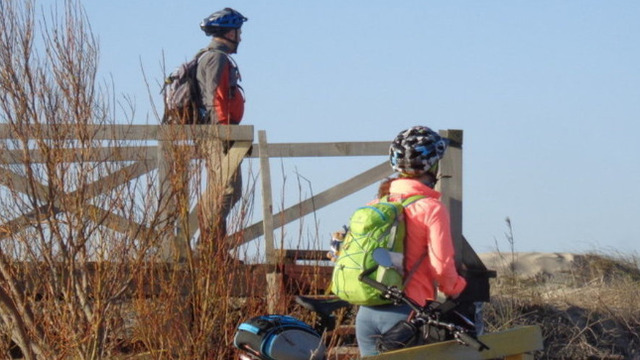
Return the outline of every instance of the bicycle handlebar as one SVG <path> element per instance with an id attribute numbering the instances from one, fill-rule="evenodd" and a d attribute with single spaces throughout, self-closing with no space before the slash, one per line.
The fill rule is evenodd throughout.
<path id="1" fill-rule="evenodd" d="M 368 277 L 371 274 L 379 267 L 377 265 L 373 267 L 366 270 L 359 275 L 359 280 L 379 291 L 380 291 L 385 298 L 398 302 L 403 302 L 409 305 L 414 311 L 418 312 L 422 310 L 420 306 L 411 299 L 405 296 L 405 295 L 401 290 L 396 287 L 390 287 L 383 284 Z"/>
<path id="2" fill-rule="evenodd" d="M 371 268 L 366 270 L 359 275 L 359 280 L 381 292 L 385 295 L 389 290 L 389 288 L 385 285 L 379 282 L 369 278 L 368 275 L 369 275 L 375 271 L 378 267 L 379 266 L 375 266 Z"/>

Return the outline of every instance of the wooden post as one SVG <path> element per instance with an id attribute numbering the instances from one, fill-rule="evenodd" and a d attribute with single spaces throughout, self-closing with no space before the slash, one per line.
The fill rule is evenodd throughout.
<path id="1" fill-rule="evenodd" d="M 167 141 L 158 141 L 158 178 L 160 215 L 161 219 L 160 224 L 164 227 L 164 231 L 160 231 L 162 239 L 161 242 L 161 256 L 163 261 L 170 262 L 181 258 L 180 251 L 177 247 L 175 231 L 166 231 L 166 229 L 170 229 L 174 230 L 175 223 L 172 221 L 170 212 L 175 202 L 171 197 L 171 158 L 169 154 L 171 144 Z"/>
<path id="2" fill-rule="evenodd" d="M 262 190 L 263 216 L 263 229 L 265 245 L 265 254 L 267 264 L 271 265 L 272 272 L 266 273 L 267 289 L 267 307 L 269 313 L 280 313 L 284 311 L 283 302 L 283 277 L 282 273 L 277 270 L 278 259 L 275 251 L 273 231 L 273 211 L 271 181 L 267 136 L 264 130 L 258 131 L 260 160 L 260 169 Z"/>
<path id="3" fill-rule="evenodd" d="M 354 177 L 301 202 L 286 209 L 272 216 L 273 227 L 280 227 L 285 225 L 315 211 L 356 192 L 392 174 L 388 161 L 384 162 Z M 264 226 L 261 221 L 249 226 L 243 230 L 244 241 L 247 242 L 264 234 Z"/>
<path id="4" fill-rule="evenodd" d="M 436 188 L 442 193 L 442 201 L 449 210 L 451 222 L 451 230 L 455 251 L 455 261 L 458 271 L 466 276 L 468 285 L 466 291 L 469 301 L 475 301 L 477 309 L 476 321 L 480 327 L 482 326 L 481 311 L 482 306 L 481 302 L 489 302 L 490 292 L 489 278 L 495 277 L 495 272 L 489 271 L 464 237 L 462 229 L 463 221 L 463 186 L 462 182 L 463 176 L 463 160 L 462 156 L 463 130 L 441 130 L 440 135 L 450 139 L 449 147 L 440 163 L 440 179 Z"/>
<path id="5" fill-rule="evenodd" d="M 277 260 L 275 256 L 273 230 L 273 215 L 272 194 L 270 168 L 267 139 L 265 130 L 258 131 L 260 160 L 260 167 L 262 191 L 263 225 L 263 231 L 265 242 L 265 252 L 267 263 L 272 264 L 276 264 Z"/>
<path id="6" fill-rule="evenodd" d="M 185 134 L 179 130 L 167 128 L 159 134 L 157 159 L 158 163 L 158 174 L 160 207 L 161 217 L 162 235 L 161 255 L 164 261 L 174 262 L 185 262 L 188 256 L 190 235 L 191 231 L 188 224 L 189 195 L 188 186 L 188 170 L 190 157 L 184 155 L 184 147 L 177 147 L 177 143 L 186 141 Z M 180 181 L 176 177 L 181 177 Z"/>
<path id="7" fill-rule="evenodd" d="M 452 239 L 454 243 L 456 264 L 459 268 L 462 261 L 463 252 L 462 225 L 462 159 L 463 130 L 440 130 L 440 135 L 449 139 L 450 141 L 449 147 L 440 163 L 439 169 L 440 177 L 436 189 L 442 193 L 442 201 L 448 209 L 450 214 Z"/>

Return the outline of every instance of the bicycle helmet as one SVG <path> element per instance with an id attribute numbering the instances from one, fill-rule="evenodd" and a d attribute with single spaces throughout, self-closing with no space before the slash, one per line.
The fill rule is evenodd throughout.
<path id="1" fill-rule="evenodd" d="M 425 126 L 415 126 L 399 133 L 393 141 L 390 147 L 389 153 L 391 166 L 393 170 L 407 176 L 419 176 L 424 174 L 434 167 L 443 156 L 448 145 L 448 139 L 442 137 L 437 133 Z"/>
<path id="2" fill-rule="evenodd" d="M 209 36 L 222 34 L 231 29 L 239 29 L 248 19 L 236 10 L 229 8 L 225 8 L 222 10 L 215 12 L 200 22 L 200 28 Z"/>

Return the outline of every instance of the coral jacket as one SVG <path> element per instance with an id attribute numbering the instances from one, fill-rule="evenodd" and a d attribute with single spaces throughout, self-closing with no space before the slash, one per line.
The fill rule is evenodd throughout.
<path id="1" fill-rule="evenodd" d="M 404 269 L 405 277 L 419 260 L 423 258 L 406 285 L 405 292 L 409 297 L 422 304 L 427 300 L 434 300 L 436 296 L 436 288 L 448 296 L 455 296 L 462 292 L 466 285 L 466 280 L 458 274 L 455 266 L 454 249 L 451 234 L 449 212 L 440 200 L 441 194 L 416 180 L 407 178 L 399 178 L 391 182 L 389 200 L 398 201 L 416 195 L 421 195 L 425 197 L 412 203 L 405 208 L 405 218 L 407 233 L 405 240 L 405 248 Z M 423 257 L 426 252 L 427 256 Z"/>

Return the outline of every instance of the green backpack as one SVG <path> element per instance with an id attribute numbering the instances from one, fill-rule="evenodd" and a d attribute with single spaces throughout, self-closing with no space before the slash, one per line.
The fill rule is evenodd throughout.
<path id="1" fill-rule="evenodd" d="M 370 306 L 386 304 L 392 302 L 382 297 L 379 291 L 362 282 L 358 278 L 361 273 L 377 265 L 372 256 L 373 251 L 377 248 L 383 247 L 392 252 L 403 253 L 405 232 L 404 208 L 424 196 L 416 195 L 408 198 L 401 202 L 390 202 L 387 197 L 382 197 L 378 203 L 358 208 L 352 215 L 349 222 L 349 229 L 340 247 L 340 251 L 335 263 L 332 278 L 331 291 L 340 298 L 353 304 Z M 371 279 L 379 281 L 388 286 L 397 286 L 400 290 L 404 286 L 402 275 L 393 269 L 380 267 L 369 275 Z"/>

